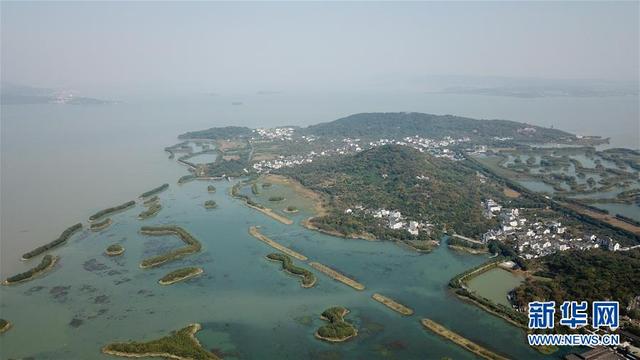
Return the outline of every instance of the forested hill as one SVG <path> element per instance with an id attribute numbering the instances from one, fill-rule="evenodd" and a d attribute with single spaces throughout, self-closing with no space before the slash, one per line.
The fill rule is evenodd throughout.
<path id="1" fill-rule="evenodd" d="M 294 178 L 307 187 L 327 194 L 331 199 L 335 212 L 324 219 L 316 219 L 327 229 L 336 230 L 345 233 L 356 233 L 364 230 L 376 234 L 376 229 L 371 229 L 371 223 L 352 216 L 343 215 L 344 210 L 359 205 L 372 210 L 383 208 L 390 210 L 398 210 L 410 220 L 421 220 L 428 219 L 438 229 L 446 228 L 470 236 L 476 236 L 485 231 L 493 224 L 482 216 L 481 201 L 484 196 L 491 196 L 495 190 L 480 182 L 475 173 L 460 163 L 433 157 L 406 146 L 388 145 L 373 148 L 351 156 L 331 157 L 293 168 L 280 169 L 279 173 Z"/>
<path id="2" fill-rule="evenodd" d="M 301 132 L 310 135 L 331 137 L 372 138 L 378 139 L 383 138 L 397 139 L 415 135 L 432 138 L 441 138 L 447 136 L 458 138 L 467 136 L 477 139 L 499 137 L 510 137 L 518 141 L 551 142 L 570 139 L 576 139 L 574 135 L 563 131 L 535 126 L 507 120 L 480 120 L 450 115 L 434 115 L 430 114 L 398 112 L 399 113 L 364 113 L 356 114 L 330 122 L 310 126 L 301 130 Z"/>
<path id="3" fill-rule="evenodd" d="M 246 127 L 230 126 L 225 127 L 216 127 L 208 129 L 196 131 L 189 132 L 179 135 L 179 139 L 211 139 L 215 140 L 228 139 L 243 137 L 250 137 L 252 134 L 252 129 Z"/>

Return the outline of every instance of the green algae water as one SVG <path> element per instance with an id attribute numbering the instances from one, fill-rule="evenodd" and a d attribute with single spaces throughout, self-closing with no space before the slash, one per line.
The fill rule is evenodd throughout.
<path id="1" fill-rule="evenodd" d="M 197 335 L 204 346 L 229 359 L 283 359 L 288 358 L 335 359 L 376 358 L 437 359 L 447 356 L 457 359 L 474 359 L 473 355 L 422 328 L 418 319 L 429 317 L 476 342 L 513 358 L 542 358 L 539 354 L 525 345 L 523 332 L 499 319 L 459 300 L 447 290 L 447 281 L 459 272 L 485 261 L 486 257 L 455 253 L 442 246 L 431 254 L 418 254 L 391 243 L 336 238 L 308 230 L 298 225 L 299 221 L 310 214 L 304 210 L 293 216 L 297 223 L 285 226 L 245 206 L 227 194 L 232 183 L 225 181 L 216 182 L 217 193 L 207 193 L 207 182 L 194 181 L 181 186 L 173 185 L 159 196 L 163 208 L 156 217 L 142 221 L 135 219 L 142 205 L 112 216 L 114 223 L 102 232 L 83 231 L 53 253 L 61 256 L 60 263 L 47 276 L 19 285 L 0 288 L 2 316 L 13 322 L 13 328 L 0 337 L 1 359 L 32 357 L 39 359 L 100 359 L 109 357 L 100 353 L 100 348 L 109 342 L 153 339 L 193 322 L 200 322 L 204 329 Z M 317 272 L 318 284 L 312 289 L 301 289 L 298 279 L 289 276 L 263 258 L 274 249 L 247 234 L 251 225 L 259 225 L 264 234 L 310 258 L 333 267 L 365 284 L 366 291 L 356 291 Z M 139 269 L 140 260 L 184 245 L 173 236 L 145 236 L 139 233 L 141 225 L 178 224 L 202 241 L 203 251 L 151 269 Z M 359 336 L 343 344 L 327 344 L 315 339 L 313 333 L 324 323 L 319 317 L 322 310 L 340 304 L 352 310 L 347 318 L 359 328 Z M 204 275 L 168 287 L 156 283 L 166 273 L 184 266 L 203 267 Z M 373 292 L 380 292 L 414 308 L 416 315 L 403 317 L 369 298 Z M 106 257 L 103 250 L 115 242 L 127 249 L 121 257 Z M 220 207 L 207 211 L 200 205 L 207 199 L 215 200 Z M 298 266 L 310 267 L 296 260 Z"/>

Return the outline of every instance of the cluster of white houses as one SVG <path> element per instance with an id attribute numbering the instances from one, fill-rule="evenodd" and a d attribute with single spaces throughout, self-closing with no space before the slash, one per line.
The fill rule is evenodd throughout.
<path id="1" fill-rule="evenodd" d="M 552 220 L 531 222 L 520 214 L 519 209 L 504 208 L 491 198 L 483 202 L 485 216 L 490 217 L 497 216 L 500 220 L 500 226 L 485 233 L 482 237 L 483 244 L 495 240 L 503 242 L 508 240 L 514 242 L 517 252 L 524 258 L 528 259 L 542 257 L 560 251 L 575 249 L 584 250 L 594 248 L 603 248 L 611 251 L 626 250 L 626 248 L 621 248 L 620 244 L 608 237 L 599 237 L 594 234 L 584 234 L 580 237 L 568 234 L 567 227 L 562 225 L 561 222 Z"/>
<path id="2" fill-rule="evenodd" d="M 382 208 L 373 210 L 365 208 L 362 206 L 355 206 L 357 207 L 345 209 L 344 213 L 348 215 L 362 214 L 370 216 L 377 219 L 380 219 L 387 228 L 394 230 L 405 230 L 415 236 L 419 235 L 420 231 L 427 231 L 428 234 L 433 225 L 429 223 L 425 223 L 412 220 L 408 220 L 402 215 L 400 211 L 394 210 L 390 210 Z"/>

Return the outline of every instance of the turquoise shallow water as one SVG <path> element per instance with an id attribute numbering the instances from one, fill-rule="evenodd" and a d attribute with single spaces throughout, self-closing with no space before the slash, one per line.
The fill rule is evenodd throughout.
<path id="1" fill-rule="evenodd" d="M 244 206 L 227 195 L 231 182 L 216 182 L 218 192 L 207 194 L 205 182 L 195 181 L 181 186 L 173 185 L 160 195 L 163 208 L 157 217 L 142 221 L 135 219 L 142 206 L 113 216 L 114 224 L 104 232 L 94 233 L 86 230 L 52 253 L 62 256 L 53 273 L 21 285 L 0 288 L 2 317 L 13 321 L 14 327 L 0 338 L 0 359 L 32 356 L 38 359 L 92 359 L 109 358 L 99 353 L 100 347 L 111 341 L 154 339 L 191 322 L 199 322 L 204 326 L 198 337 L 206 348 L 220 350 L 228 359 L 368 358 L 438 359 L 446 355 L 456 359 L 474 359 L 470 353 L 422 329 L 418 319 L 429 317 L 481 344 L 514 358 L 541 358 L 539 354 L 525 346 L 523 332 L 501 320 L 457 299 L 446 290 L 448 280 L 459 272 L 485 261 L 485 257 L 455 253 L 443 246 L 431 254 L 419 254 L 389 243 L 335 238 L 307 230 L 297 224 L 284 225 Z M 358 292 L 319 273 L 316 288 L 302 289 L 298 280 L 281 272 L 276 265 L 263 258 L 274 249 L 248 235 L 250 225 L 259 225 L 265 234 L 314 260 L 329 265 L 367 285 L 366 291 Z M 176 237 L 145 237 L 137 232 L 142 224 L 177 224 L 188 230 L 204 244 L 202 252 L 147 271 L 137 267 L 143 258 L 182 245 Z M 353 312 L 346 318 L 359 327 L 359 335 L 352 341 L 337 346 L 315 340 L 312 333 L 324 322 L 318 318 L 323 310 L 334 305 L 344 305 Z M 206 272 L 199 278 L 165 287 L 156 283 L 167 272 L 186 265 L 202 266 Z M 404 318 L 369 298 L 373 292 L 381 292 L 415 309 L 416 315 Z M 111 243 L 121 243 L 127 250 L 122 257 L 108 258 L 101 253 Z M 204 210 L 202 202 L 213 198 L 220 206 L 214 210 Z M 302 212 L 294 217 L 299 221 L 310 214 Z"/>

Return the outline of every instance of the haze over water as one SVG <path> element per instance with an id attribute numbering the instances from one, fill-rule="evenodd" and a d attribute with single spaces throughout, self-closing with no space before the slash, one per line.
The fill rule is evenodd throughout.
<path id="1" fill-rule="evenodd" d="M 218 126 L 233 125 L 255 127 L 290 125 L 305 125 L 332 120 L 358 112 L 395 111 L 414 111 L 441 114 L 451 114 L 481 118 L 499 118 L 526 122 L 584 134 L 611 137 L 611 146 L 638 148 L 638 114 L 637 99 L 629 97 L 575 98 L 546 98 L 524 99 L 509 97 L 441 94 L 407 93 L 403 94 L 255 95 L 207 96 L 149 101 L 135 101 L 109 105 L 19 105 L 3 106 L 2 111 L 1 234 L 2 239 L 1 272 L 3 276 L 25 268 L 18 260 L 19 255 L 39 245 L 50 241 L 69 225 L 85 219 L 97 210 L 127 201 L 150 188 L 165 182 L 174 183 L 187 170 L 168 160 L 163 148 L 177 142 L 176 135 L 187 131 Z M 231 105 L 238 100 L 244 105 Z"/>

